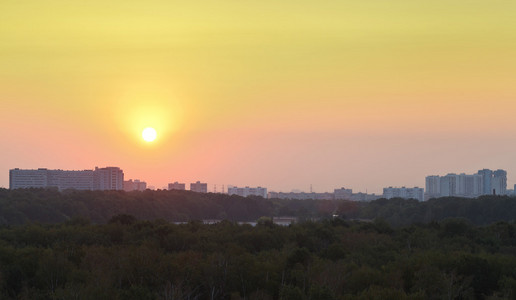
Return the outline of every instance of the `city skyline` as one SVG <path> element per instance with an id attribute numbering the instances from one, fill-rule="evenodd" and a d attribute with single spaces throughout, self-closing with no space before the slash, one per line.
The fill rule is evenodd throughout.
<path id="1" fill-rule="evenodd" d="M 18 168 L 86 169 L 94 165 L 122 165 L 128 178 L 142 178 L 152 186 L 163 187 L 173 180 L 222 184 L 265 186 L 274 191 L 309 190 L 324 192 L 343 185 L 357 191 L 380 194 L 386 186 L 424 186 L 427 174 L 445 174 L 459 171 L 471 174 L 482 168 L 503 169 L 515 175 L 516 121 L 516 87 L 513 81 L 516 64 L 516 3 L 509 1 L 375 1 L 348 0 L 318 3 L 311 1 L 184 3 L 156 0 L 142 2 L 114 0 L 109 2 L 91 1 L 80 3 L 58 0 L 47 2 L 29 1 L 4 1 L 0 5 L 0 171 L 0 187 L 9 187 L 7 170 Z M 152 138 L 142 139 L 142 131 L 147 128 L 155 129 Z M 516 183 L 509 175 L 509 187 Z"/>
<path id="2" fill-rule="evenodd" d="M 310 193 L 296 188 L 289 191 L 275 191 L 261 186 L 237 186 L 230 184 L 221 184 L 217 191 L 217 184 L 198 181 L 190 183 L 190 191 L 205 193 L 209 192 L 218 193 L 236 194 L 241 196 L 274 194 L 276 198 L 287 198 L 292 195 L 299 194 L 300 199 L 310 199 L 310 195 L 317 195 L 317 199 L 327 199 L 330 193 L 335 200 L 341 198 L 350 200 L 367 201 L 377 199 L 382 196 L 388 199 L 393 197 L 414 198 L 420 201 L 441 197 L 454 196 L 471 198 L 486 195 L 513 195 L 516 189 L 508 189 L 507 171 L 502 169 L 493 170 L 487 169 L 481 169 L 476 174 L 456 173 L 452 172 L 445 175 L 426 175 L 424 188 L 417 186 L 410 187 L 406 185 L 392 186 L 384 186 L 381 193 L 360 191 L 353 193 L 352 187 L 333 188 L 333 193 L 329 191 L 312 191 L 314 186 L 310 185 Z M 147 186 L 147 182 L 143 180 L 133 179 L 124 180 L 124 174 L 123 169 L 116 167 L 110 167 L 100 168 L 96 166 L 94 170 L 69 170 L 40 168 L 34 169 L 21 169 L 17 168 L 9 170 L 9 188 L 56 187 L 60 190 L 69 189 L 104 189 L 104 184 L 98 185 L 112 176 L 112 185 L 116 189 L 128 191 L 149 189 L 153 190 L 157 188 L 151 185 Z M 160 188 L 164 190 L 186 190 L 186 183 L 176 181 Z M 100 175 L 107 171 L 110 176 Z M 105 186 L 109 184 L 107 180 Z"/>

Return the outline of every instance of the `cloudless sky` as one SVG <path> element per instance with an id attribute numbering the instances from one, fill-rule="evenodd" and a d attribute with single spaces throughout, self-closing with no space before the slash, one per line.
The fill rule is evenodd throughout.
<path id="1" fill-rule="evenodd" d="M 345 186 L 357 191 L 381 192 L 385 186 L 424 186 L 425 175 L 453 172 L 473 173 L 482 168 L 506 168 L 511 188 L 516 174 L 516 1 L 439 0 L 241 1 L 90 1 L 0 1 L 0 186 L 8 187 L 8 170 L 12 168 L 92 169 L 96 166 L 120 166 L 124 171 L 126 179 L 140 179 L 160 188 L 173 181 L 190 182 L 201 180 L 212 185 L 265 186 L 274 191 L 309 190 L 310 183 L 318 193 Z M 159 138 L 151 144 L 142 141 L 141 132 L 147 125 L 156 128 Z"/>

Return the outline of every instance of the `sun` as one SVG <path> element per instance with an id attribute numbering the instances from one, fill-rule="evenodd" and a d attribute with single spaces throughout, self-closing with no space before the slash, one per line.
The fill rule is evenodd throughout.
<path id="1" fill-rule="evenodd" d="M 143 139 L 147 142 L 151 142 L 155 140 L 157 136 L 157 133 L 155 129 L 151 127 L 147 127 L 142 131 L 142 135 Z"/>

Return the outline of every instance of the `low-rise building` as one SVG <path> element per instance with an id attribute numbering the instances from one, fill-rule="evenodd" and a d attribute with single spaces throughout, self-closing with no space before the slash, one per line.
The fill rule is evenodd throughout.
<path id="1" fill-rule="evenodd" d="M 338 189 L 334 189 L 334 199 L 343 200 L 349 200 L 351 199 L 353 194 L 352 189 L 348 189 L 341 187 L 343 188 Z"/>
<path id="2" fill-rule="evenodd" d="M 141 181 L 137 179 L 133 180 L 124 181 L 124 191 L 142 191 L 146 190 L 147 186 L 146 182 Z"/>
<path id="3" fill-rule="evenodd" d="M 96 167 L 95 170 L 50 170 L 45 168 L 33 169 L 20 169 L 16 168 L 9 171 L 9 177 L 10 181 L 9 185 L 10 189 L 27 188 L 56 188 L 59 190 L 73 189 L 80 190 L 123 190 L 123 179 L 124 175 L 122 170 L 117 167 L 112 167 L 100 168 Z"/>
<path id="4" fill-rule="evenodd" d="M 287 193 L 281 192 L 269 192 L 268 195 L 269 198 L 284 199 L 288 199 L 307 200 L 311 199 L 316 200 L 332 200 L 335 198 L 334 197 L 333 193 L 319 193 L 311 192 L 313 193 L 301 192 L 291 192 Z"/>
<path id="5" fill-rule="evenodd" d="M 264 198 L 267 198 L 267 188 L 259 187 L 247 187 L 241 188 L 234 186 L 229 186 L 228 189 L 228 195 L 236 195 L 244 197 L 253 196 L 260 196 Z"/>
<path id="6" fill-rule="evenodd" d="M 173 183 L 169 183 L 168 186 L 168 190 L 185 190 L 185 183 L 180 183 L 176 181 Z"/>
<path id="7" fill-rule="evenodd" d="M 417 187 L 411 188 L 402 187 L 400 188 L 394 187 L 383 188 L 383 197 L 387 199 L 396 198 L 411 199 L 415 199 L 419 201 L 424 201 L 424 190 L 425 189 Z"/>
<path id="8" fill-rule="evenodd" d="M 190 186 L 190 191 L 201 193 L 207 193 L 208 191 L 207 187 L 207 183 L 202 183 L 199 181 L 195 182 L 197 183 L 191 183 Z"/>
<path id="9" fill-rule="evenodd" d="M 371 194 L 359 192 L 360 193 L 354 193 L 349 200 L 356 201 L 363 201 L 367 202 L 376 200 L 381 198 L 381 196 L 374 193 Z"/>

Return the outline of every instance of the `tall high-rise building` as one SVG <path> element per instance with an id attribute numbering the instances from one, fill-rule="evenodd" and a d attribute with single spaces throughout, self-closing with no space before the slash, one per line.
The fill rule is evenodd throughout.
<path id="1" fill-rule="evenodd" d="M 427 200 L 431 198 L 436 198 L 440 197 L 440 176 L 434 175 L 430 175 L 425 178 L 425 200 Z"/>
<path id="2" fill-rule="evenodd" d="M 110 167 L 100 168 L 96 167 L 94 171 L 93 177 L 94 189 L 99 190 L 123 190 L 123 186 L 124 176 L 123 172 L 120 168 L 116 167 Z"/>
<path id="3" fill-rule="evenodd" d="M 185 190 L 185 183 L 180 183 L 176 181 L 177 182 L 171 183 L 169 183 L 168 186 L 168 190 Z"/>
<path id="4" fill-rule="evenodd" d="M 459 176 L 457 174 L 451 173 L 444 176 L 440 177 L 440 197 L 456 196 L 459 194 L 458 183 L 459 179 L 458 181 Z"/>
<path id="5" fill-rule="evenodd" d="M 463 173 L 459 175 L 459 186 L 458 191 L 459 189 L 458 195 L 465 197 L 477 197 L 483 194 L 483 176 L 476 174 L 467 175 Z"/>
<path id="6" fill-rule="evenodd" d="M 479 170 L 477 174 L 481 175 L 483 178 L 483 194 L 487 195 L 492 194 L 491 181 L 493 174 L 492 170 L 486 169 L 481 169 L 483 170 Z"/>
<path id="7" fill-rule="evenodd" d="M 468 174 L 462 173 L 458 175 L 453 173 L 442 176 L 426 176 L 426 186 L 425 199 L 436 197 L 456 196 L 461 197 L 477 197 L 483 195 L 490 195 L 494 194 L 499 195 L 505 195 L 507 192 L 507 172 L 504 170 L 499 170 L 493 171 L 488 169 L 478 170 L 477 174 Z"/>
<path id="8" fill-rule="evenodd" d="M 493 172 L 493 176 L 491 184 L 492 194 L 499 195 L 504 195 L 506 194 L 507 186 L 507 172 L 504 170 L 499 169 Z"/>
<path id="9" fill-rule="evenodd" d="M 194 192 L 203 193 L 207 193 L 207 183 L 202 183 L 199 181 L 195 182 L 197 183 L 191 183 L 190 186 L 190 190 Z"/>
<path id="10" fill-rule="evenodd" d="M 123 170 L 114 167 L 100 169 L 76 171 L 62 170 L 51 170 L 44 168 L 33 170 L 20 169 L 16 168 L 9 171 L 10 183 L 10 189 L 27 188 L 56 188 L 59 190 L 73 189 L 82 190 L 119 190 L 123 189 Z"/>
<path id="11" fill-rule="evenodd" d="M 438 196 L 443 197 L 451 196 L 466 197 L 477 197 L 483 194 L 483 176 L 478 174 L 474 174 L 470 175 L 464 173 L 458 174 L 459 175 L 452 173 L 445 176 L 439 177 L 439 189 L 440 191 Z"/>

